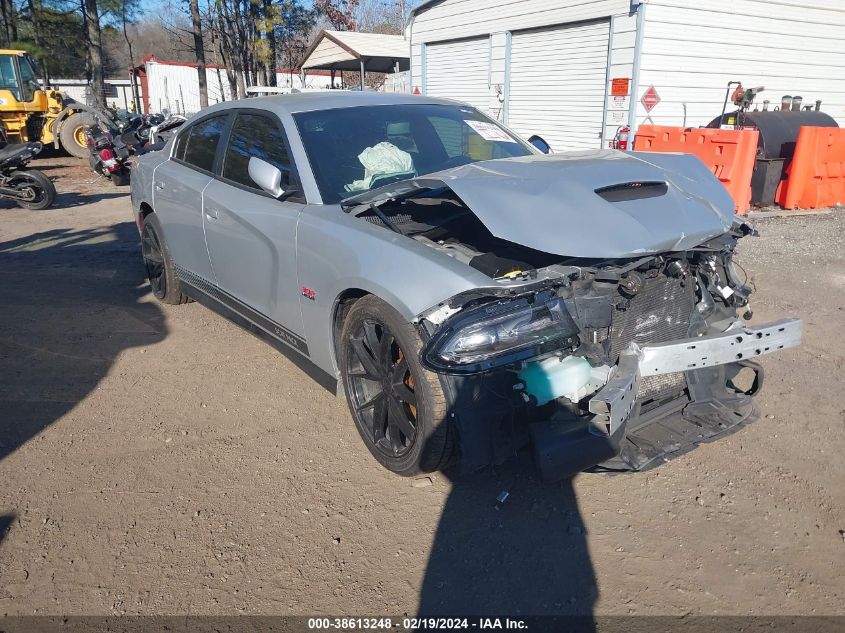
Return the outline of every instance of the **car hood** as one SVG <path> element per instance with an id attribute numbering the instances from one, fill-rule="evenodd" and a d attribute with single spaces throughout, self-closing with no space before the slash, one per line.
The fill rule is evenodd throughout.
<path id="1" fill-rule="evenodd" d="M 729 230 L 734 220 L 734 204 L 727 191 L 700 160 L 691 155 L 626 152 L 600 150 L 547 156 L 532 156 L 478 162 L 391 184 L 344 200 L 343 207 L 378 204 L 388 200 L 409 197 L 419 192 L 446 187 L 452 190 L 496 237 L 547 253 L 565 256 L 593 258 L 622 258 L 654 253 L 686 250 Z"/>

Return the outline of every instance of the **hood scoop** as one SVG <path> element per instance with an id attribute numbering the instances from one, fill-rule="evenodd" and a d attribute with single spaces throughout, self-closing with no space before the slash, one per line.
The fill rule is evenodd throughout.
<path id="1" fill-rule="evenodd" d="M 617 202 L 650 198 L 665 195 L 668 191 L 668 186 L 666 182 L 630 182 L 617 185 L 613 185 L 596 189 L 595 193 L 608 202 Z"/>

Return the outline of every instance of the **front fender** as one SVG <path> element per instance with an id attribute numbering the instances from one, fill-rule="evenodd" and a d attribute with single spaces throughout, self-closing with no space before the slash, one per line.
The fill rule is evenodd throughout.
<path id="1" fill-rule="evenodd" d="M 297 255 L 298 281 L 303 293 L 300 301 L 311 360 L 322 369 L 336 376 L 337 370 L 333 338 L 335 309 L 338 299 L 349 289 L 359 290 L 376 295 L 388 303 L 410 322 L 421 312 L 461 292 L 489 284 L 491 280 L 483 274 L 410 238 L 344 213 L 336 206 L 307 206 L 301 214 L 297 232 Z M 305 296 L 307 290 L 314 291 L 313 299 Z"/>

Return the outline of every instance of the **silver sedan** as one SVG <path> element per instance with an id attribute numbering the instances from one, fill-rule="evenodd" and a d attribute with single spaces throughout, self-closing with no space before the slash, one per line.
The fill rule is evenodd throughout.
<path id="1" fill-rule="evenodd" d="M 328 92 L 249 99 L 212 106 L 189 120 L 163 150 L 142 156 L 132 174 L 132 202 L 152 291 L 159 300 L 176 305 L 195 299 L 266 339 L 332 392 L 343 392 L 363 442 L 381 464 L 402 476 L 441 469 L 459 460 L 464 470 L 502 461 L 530 443 L 543 476 L 552 481 L 584 469 L 637 470 L 649 467 L 755 419 L 753 396 L 761 387 L 762 371 L 754 358 L 799 343 L 802 323 L 792 318 L 757 328 L 744 325 L 750 289 L 732 261 L 736 243 L 754 230 L 734 214 L 731 198 L 703 164 L 691 156 L 602 150 L 544 155 L 498 122 L 464 104 L 409 95 Z"/>

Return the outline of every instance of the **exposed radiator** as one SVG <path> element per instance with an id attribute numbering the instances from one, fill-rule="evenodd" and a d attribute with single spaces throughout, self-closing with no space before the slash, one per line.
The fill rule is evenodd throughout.
<path id="1" fill-rule="evenodd" d="M 611 326 L 611 357 L 614 362 L 622 351 L 633 341 L 641 346 L 686 338 L 688 334 L 691 313 L 694 306 L 694 284 L 687 280 L 684 284 L 681 280 L 662 275 L 647 280 L 625 310 L 615 309 Z M 682 372 L 656 376 L 646 376 L 641 380 L 638 400 L 650 400 L 680 393 L 687 385 Z"/>

